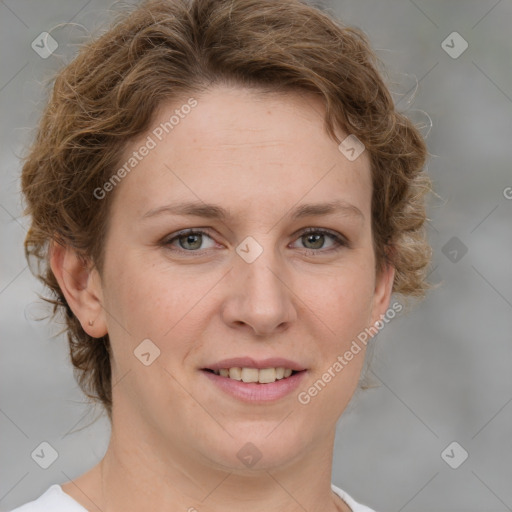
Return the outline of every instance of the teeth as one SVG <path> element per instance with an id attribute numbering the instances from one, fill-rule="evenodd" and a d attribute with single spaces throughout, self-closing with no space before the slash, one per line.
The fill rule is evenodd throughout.
<path id="1" fill-rule="evenodd" d="M 259 375 L 258 382 L 261 383 L 270 383 L 275 382 L 276 378 L 276 370 L 273 368 L 269 368 L 267 369 L 260 369 L 259 371 Z"/>
<path id="2" fill-rule="evenodd" d="M 241 380 L 246 383 L 251 383 L 258 382 L 258 380 L 259 370 L 255 368 L 242 368 L 241 373 Z"/>
<path id="3" fill-rule="evenodd" d="M 241 368 L 235 367 L 228 369 L 229 374 L 229 378 L 236 380 L 242 380 Z"/>
<path id="4" fill-rule="evenodd" d="M 214 373 L 218 375 L 247 383 L 272 383 L 278 380 L 291 376 L 292 370 L 284 367 L 260 369 L 254 368 L 248 368 L 232 367 L 234 368 L 215 370 Z"/>

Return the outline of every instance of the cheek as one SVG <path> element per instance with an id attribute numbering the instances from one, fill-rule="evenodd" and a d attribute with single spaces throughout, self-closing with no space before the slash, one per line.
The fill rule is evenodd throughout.
<path id="1" fill-rule="evenodd" d="M 367 295 L 349 293 L 336 297 L 333 302 L 336 307 L 325 305 L 324 310 L 330 307 L 330 313 L 325 322 L 329 328 L 329 334 L 318 347 L 323 367 L 329 367 L 336 361 L 338 356 L 342 356 L 351 350 L 353 355 L 347 353 L 347 358 L 350 362 L 350 371 L 344 370 L 345 374 L 354 372 L 355 377 L 363 363 L 366 344 L 360 342 L 361 336 L 370 325 L 371 311 L 371 296 Z"/>
<path id="2" fill-rule="evenodd" d="M 375 277 L 371 265 L 363 263 L 363 257 L 359 261 L 335 272 L 328 278 L 322 280 L 323 290 L 319 290 L 311 304 L 315 304 L 315 309 L 319 310 L 319 315 L 327 319 L 327 323 L 331 330 L 338 333 L 351 333 L 355 330 L 367 327 L 371 317 L 375 287 Z"/>
<path id="3" fill-rule="evenodd" d="M 320 378 L 319 386 L 322 390 L 322 383 L 329 383 L 326 390 L 322 392 L 322 399 L 318 400 L 316 406 L 324 408 L 321 404 L 335 403 L 343 407 L 352 394 L 358 382 L 365 358 L 367 337 L 366 330 L 370 327 L 375 285 L 374 274 L 371 270 L 369 258 L 361 257 L 358 263 L 334 274 L 324 282 L 330 284 L 322 296 L 318 295 L 311 303 L 317 316 L 323 320 L 321 332 L 326 334 L 319 337 L 322 342 L 315 342 L 319 365 L 315 368 L 312 385 Z"/>
<path id="4" fill-rule="evenodd" d="M 120 351 L 129 355 L 120 354 L 126 359 L 137 345 L 147 338 L 153 341 L 164 355 L 165 348 L 172 344 L 174 357 L 180 359 L 179 354 L 184 354 L 189 348 L 189 340 L 197 337 L 198 321 L 207 301 L 202 301 L 219 278 L 211 273 L 200 275 L 176 271 L 171 272 L 162 262 L 149 263 L 147 258 L 140 257 L 136 252 L 120 256 L 115 265 L 110 264 L 107 275 L 105 301 L 105 306 L 110 337 L 114 349 L 118 346 Z M 184 346 L 182 352 L 180 348 L 180 339 Z M 131 350 L 125 350 L 128 342 Z"/>
<path id="5" fill-rule="evenodd" d="M 350 400 L 357 386 L 365 360 L 367 338 L 361 336 L 370 325 L 373 296 L 373 275 L 367 271 L 359 273 L 353 271 L 330 281 L 330 294 L 326 294 L 321 301 L 316 302 L 316 308 L 324 323 L 322 330 L 328 335 L 318 337 L 315 342 L 318 363 L 313 369 L 311 377 L 300 390 L 297 399 L 308 418 L 322 418 L 322 423 L 329 427 L 336 422 Z"/>

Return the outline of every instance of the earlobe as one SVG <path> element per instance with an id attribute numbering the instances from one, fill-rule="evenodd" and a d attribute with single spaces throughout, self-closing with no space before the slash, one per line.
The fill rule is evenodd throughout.
<path id="1" fill-rule="evenodd" d="M 99 338 L 108 333 L 103 305 L 101 282 L 97 270 L 87 260 L 68 245 L 62 245 L 54 240 L 50 247 L 50 265 L 65 298 L 72 311 L 79 320 L 85 332 L 92 337 Z"/>

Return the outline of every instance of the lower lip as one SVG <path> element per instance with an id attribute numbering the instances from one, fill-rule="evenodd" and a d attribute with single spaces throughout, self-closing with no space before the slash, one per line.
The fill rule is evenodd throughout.
<path id="1" fill-rule="evenodd" d="M 259 383 L 247 383 L 226 377 L 221 376 L 205 370 L 201 370 L 203 374 L 222 390 L 228 394 L 242 401 L 253 403 L 266 403 L 278 400 L 288 395 L 298 388 L 299 385 L 305 376 L 306 370 L 295 373 L 289 377 L 278 380 L 272 383 L 261 384 Z"/>

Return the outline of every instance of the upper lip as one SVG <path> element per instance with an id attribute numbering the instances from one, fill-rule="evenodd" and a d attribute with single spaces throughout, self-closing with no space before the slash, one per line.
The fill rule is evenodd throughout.
<path id="1" fill-rule="evenodd" d="M 236 367 L 245 368 L 255 368 L 259 369 L 284 367 L 296 371 L 301 371 L 306 369 L 304 366 L 296 362 L 285 358 L 275 357 L 257 360 L 249 357 L 238 357 L 234 358 L 225 359 L 207 366 L 202 369 L 214 370 L 227 369 Z"/>

